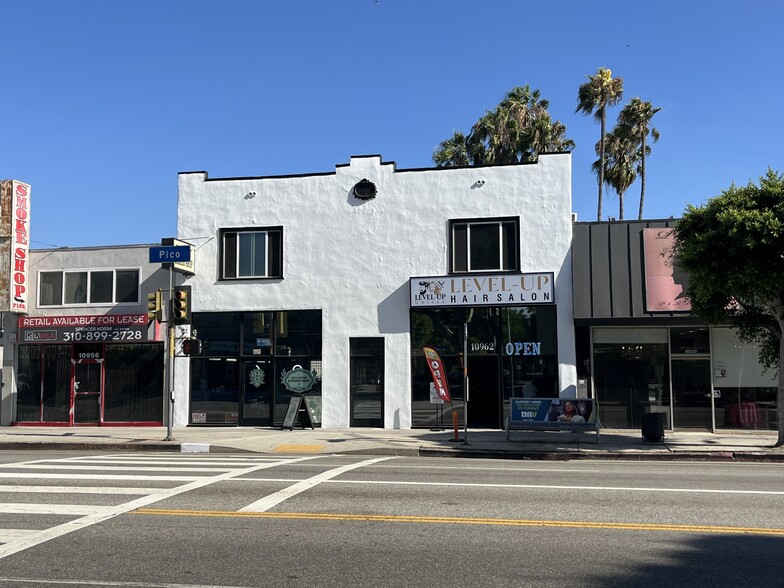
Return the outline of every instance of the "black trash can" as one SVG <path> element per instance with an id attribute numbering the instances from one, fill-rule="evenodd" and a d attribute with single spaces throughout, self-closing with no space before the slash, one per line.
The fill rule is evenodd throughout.
<path id="1" fill-rule="evenodd" d="M 642 431 L 642 435 L 645 440 L 652 443 L 657 443 L 663 441 L 664 437 L 665 413 L 657 412 L 645 412 L 641 414 Z"/>

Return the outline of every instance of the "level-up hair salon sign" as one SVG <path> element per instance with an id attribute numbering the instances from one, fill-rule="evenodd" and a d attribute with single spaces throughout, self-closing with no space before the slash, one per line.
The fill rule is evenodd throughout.
<path id="1" fill-rule="evenodd" d="M 526 273 L 522 274 L 472 275 L 410 278 L 411 307 L 507 305 L 520 304 L 554 304 L 554 273 Z"/>

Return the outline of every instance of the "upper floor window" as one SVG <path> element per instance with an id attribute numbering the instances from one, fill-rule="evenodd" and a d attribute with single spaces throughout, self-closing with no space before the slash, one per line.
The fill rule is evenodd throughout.
<path id="1" fill-rule="evenodd" d="M 488 220 L 484 219 L 451 221 L 451 273 L 498 271 L 519 271 L 520 264 L 519 245 L 519 219 L 514 218 Z"/>
<path id="2" fill-rule="evenodd" d="M 260 229 L 231 229 L 222 231 L 222 256 L 221 279 L 239 279 L 272 278 L 282 277 L 282 227 L 271 227 Z"/>
<path id="3" fill-rule="evenodd" d="M 90 305 L 115 304 L 139 304 L 140 271 L 136 269 L 43 271 L 39 275 L 39 306 Z"/>

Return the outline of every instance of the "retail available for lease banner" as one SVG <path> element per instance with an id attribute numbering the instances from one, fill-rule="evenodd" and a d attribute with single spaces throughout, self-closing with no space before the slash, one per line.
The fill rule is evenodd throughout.
<path id="1" fill-rule="evenodd" d="M 410 307 L 507 305 L 518 304 L 554 304 L 554 273 L 526 273 L 522 274 L 473 275 L 410 278 Z"/>
<path id="2" fill-rule="evenodd" d="M 19 317 L 19 342 L 26 343 L 82 343 L 105 342 L 136 342 L 148 340 L 148 322 L 146 314 L 119 314 L 113 315 L 42 316 L 38 317 Z"/>

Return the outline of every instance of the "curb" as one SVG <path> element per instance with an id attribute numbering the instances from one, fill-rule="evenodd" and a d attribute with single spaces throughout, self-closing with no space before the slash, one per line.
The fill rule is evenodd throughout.
<path id="1" fill-rule="evenodd" d="M 509 449 L 474 449 L 418 446 L 405 448 L 381 447 L 341 451 L 337 446 L 322 452 L 337 455 L 367 455 L 409 457 L 439 457 L 477 459 L 537 460 L 546 461 L 597 460 L 634 461 L 686 461 L 784 463 L 784 451 L 768 452 L 750 451 L 746 452 L 720 451 L 703 452 L 662 450 L 654 451 L 614 451 L 602 452 L 594 450 L 524 451 Z M 110 443 L 66 442 L 43 441 L 39 442 L 0 442 L 0 450 L 33 451 L 49 451 L 164 452 L 193 453 L 188 446 L 195 444 L 175 441 Z M 272 451 L 260 451 L 210 444 L 206 444 L 208 449 L 199 453 L 223 454 L 228 453 L 276 453 Z"/>

